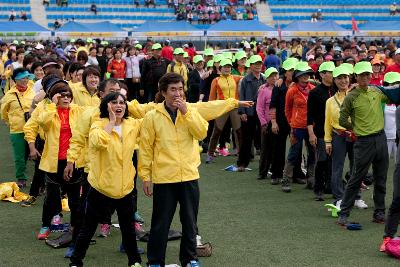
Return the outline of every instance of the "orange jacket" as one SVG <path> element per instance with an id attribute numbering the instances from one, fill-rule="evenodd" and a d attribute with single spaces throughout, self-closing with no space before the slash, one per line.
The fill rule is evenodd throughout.
<path id="1" fill-rule="evenodd" d="M 285 114 L 287 118 L 289 125 L 293 128 L 307 128 L 307 103 L 308 95 L 301 92 L 297 84 L 293 84 L 295 85 L 290 86 L 287 92 L 285 102 Z M 314 88 L 314 84 L 308 83 L 307 88 L 308 92 Z"/>
<path id="2" fill-rule="evenodd" d="M 215 78 L 212 82 L 210 90 L 209 101 L 216 100 L 224 100 L 230 98 L 232 98 L 239 99 L 238 86 L 239 81 L 243 78 L 242 76 L 232 75 L 231 74 L 227 76 L 220 76 Z"/>

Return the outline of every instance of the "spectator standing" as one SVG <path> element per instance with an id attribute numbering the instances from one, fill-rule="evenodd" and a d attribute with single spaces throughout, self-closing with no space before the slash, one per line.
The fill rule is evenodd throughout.
<path id="1" fill-rule="evenodd" d="M 111 77 L 116 79 L 122 81 L 125 79 L 126 73 L 126 63 L 124 59 L 122 59 L 122 53 L 118 50 L 114 50 L 113 55 L 114 57 L 108 64 L 107 70 L 110 74 L 111 72 Z"/>
<path id="2" fill-rule="evenodd" d="M 174 56 L 173 55 L 174 50 L 172 46 L 170 46 L 170 41 L 168 40 L 167 39 L 164 43 L 164 45 L 161 51 L 161 57 L 162 57 L 170 61 L 172 61 Z"/>
<path id="3" fill-rule="evenodd" d="M 141 90 L 144 90 L 144 96 L 146 102 L 154 101 L 156 92 L 158 91 L 158 82 L 162 76 L 166 73 L 168 64 L 169 65 L 170 61 L 166 59 L 161 57 L 161 50 L 162 48 L 160 43 L 156 43 L 152 45 L 152 57 L 144 61 L 142 66 L 141 75 Z"/>
<path id="4" fill-rule="evenodd" d="M 309 140 L 310 143 L 316 150 L 315 182 L 314 187 L 315 200 L 320 201 L 324 201 L 324 193 L 330 191 L 331 185 L 331 170 L 331 162 L 327 155 L 324 140 L 324 131 L 325 119 L 326 101 L 335 94 L 332 87 L 333 81 L 332 73 L 335 67 L 334 62 L 325 62 L 320 65 L 318 70 L 321 83 L 309 92 L 307 103 L 307 124 Z"/>
<path id="5" fill-rule="evenodd" d="M 281 62 L 279 58 L 276 54 L 276 50 L 272 47 L 268 49 L 266 58 L 265 59 L 264 64 L 266 68 L 274 67 L 275 69 L 279 69 Z"/>
<path id="6" fill-rule="evenodd" d="M 184 63 L 184 50 L 181 48 L 176 48 L 174 51 L 174 61 L 173 61 L 168 65 L 167 69 L 167 73 L 173 72 L 182 76 L 184 80 L 184 85 L 185 93 L 187 90 L 188 70 L 187 66 Z"/>
<path id="7" fill-rule="evenodd" d="M 195 69 L 189 73 L 188 82 L 188 102 L 190 103 L 194 103 L 198 102 L 200 93 L 200 84 L 202 81 L 201 77 L 203 76 L 205 72 L 204 67 L 204 58 L 200 55 L 198 55 L 193 58 L 194 67 Z"/>
<path id="8" fill-rule="evenodd" d="M 391 17 L 392 15 L 396 15 L 397 9 L 397 7 L 396 2 L 393 2 L 390 6 L 389 8 L 390 12 Z"/>
<path id="9" fill-rule="evenodd" d="M 125 82 L 128 87 L 128 94 L 127 98 L 129 102 L 130 101 L 134 99 L 139 99 L 140 95 L 140 83 L 141 75 L 139 66 L 140 62 L 140 61 L 144 59 L 145 55 L 141 54 L 139 54 L 139 52 L 135 46 L 132 46 L 128 48 L 127 56 L 124 59 L 126 63 L 126 73 Z"/>
<path id="10" fill-rule="evenodd" d="M 384 75 L 383 74 L 381 70 L 381 64 L 383 64 L 384 63 L 380 60 L 378 59 L 374 59 L 371 61 L 372 67 L 372 71 L 373 71 L 370 83 L 372 85 L 382 86 L 383 84 Z"/>
<path id="11" fill-rule="evenodd" d="M 398 48 L 395 52 L 393 59 L 394 60 L 394 64 L 390 65 L 386 68 L 385 73 L 392 72 L 396 72 L 400 73 L 400 48 Z"/>
<path id="12" fill-rule="evenodd" d="M 248 108 L 239 108 L 238 112 L 240 115 L 242 123 L 242 145 L 240 148 L 237 164 L 239 171 L 244 171 L 247 167 L 251 159 L 251 152 L 256 130 L 256 128 L 259 123 L 257 115 L 255 106 Z M 249 58 L 250 69 L 251 69 L 250 73 L 245 76 L 240 83 L 240 87 L 239 98 L 241 101 L 245 100 L 254 101 L 256 104 L 258 92 L 259 87 L 267 81 L 262 74 L 261 76 L 262 64 L 263 66 L 262 58 L 258 55 L 254 55 Z"/>
<path id="13" fill-rule="evenodd" d="M 386 184 L 388 165 L 388 151 L 385 133 L 384 132 L 384 118 L 382 110 L 382 102 L 388 103 L 389 99 L 378 88 L 368 86 L 371 80 L 372 68 L 371 63 L 367 62 L 360 62 L 355 65 L 354 70 L 358 85 L 347 94 L 344 100 L 340 111 L 339 124 L 347 130 L 353 130 L 357 138 L 354 145 L 354 172 L 351 176 L 347 184 L 341 205 L 340 215 L 337 221 L 339 225 L 345 225 L 349 216 L 363 179 L 367 173 L 371 164 L 373 165 L 374 189 L 374 203 L 375 208 L 373 216 L 373 221 L 377 223 L 385 223 L 385 206 Z M 353 119 L 349 123 L 349 117 Z"/>

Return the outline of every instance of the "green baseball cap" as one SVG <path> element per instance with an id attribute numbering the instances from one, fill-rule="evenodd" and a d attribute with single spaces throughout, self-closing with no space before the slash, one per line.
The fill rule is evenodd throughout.
<path id="1" fill-rule="evenodd" d="M 157 50 L 162 49 L 162 48 L 161 44 L 157 43 L 156 43 L 152 45 L 152 50 Z"/>
<path id="2" fill-rule="evenodd" d="M 250 68 L 250 63 L 248 59 L 245 64 L 246 69 L 247 68 Z"/>
<path id="3" fill-rule="evenodd" d="M 204 59 L 201 55 L 197 55 L 193 57 L 193 63 L 195 63 L 195 64 L 199 62 L 204 61 Z"/>
<path id="4" fill-rule="evenodd" d="M 292 57 L 287 59 L 283 62 L 282 67 L 283 69 L 287 71 L 293 69 L 295 69 L 297 64 L 300 61 L 296 58 Z"/>
<path id="5" fill-rule="evenodd" d="M 214 61 L 213 60 L 209 60 L 207 63 L 207 68 L 212 67 L 213 67 Z"/>
<path id="6" fill-rule="evenodd" d="M 310 74 L 314 73 L 310 66 L 309 66 L 307 62 L 301 61 L 299 62 L 298 62 L 295 68 L 294 77 L 298 77 L 305 74 Z"/>
<path id="7" fill-rule="evenodd" d="M 368 72 L 369 73 L 373 73 L 372 68 L 372 66 L 370 62 L 363 61 L 355 64 L 354 69 L 354 73 L 358 75 L 359 74 Z"/>
<path id="8" fill-rule="evenodd" d="M 275 73 L 278 73 L 278 70 L 276 68 L 272 67 L 271 67 L 267 69 L 264 74 L 266 79 L 267 78 L 272 74 Z"/>
<path id="9" fill-rule="evenodd" d="M 189 58 L 189 56 L 187 52 L 184 52 L 183 57 L 185 58 Z"/>
<path id="10" fill-rule="evenodd" d="M 70 39 L 71 44 L 72 43 L 75 43 L 76 40 L 72 38 L 73 39 Z"/>
<path id="11" fill-rule="evenodd" d="M 19 44 L 18 40 L 14 40 L 12 43 L 15 45 L 18 45 Z"/>
<path id="12" fill-rule="evenodd" d="M 228 59 L 232 60 L 233 58 L 233 54 L 230 52 L 223 52 L 223 56 L 227 59 Z"/>
<path id="13" fill-rule="evenodd" d="M 239 51 L 235 54 L 235 58 L 238 62 L 238 60 L 242 60 L 241 59 L 246 57 L 247 58 L 246 52 L 244 51 Z"/>
<path id="14" fill-rule="evenodd" d="M 352 64 L 348 63 L 343 63 L 339 66 L 345 67 L 343 68 L 346 68 L 349 73 L 349 74 L 353 74 L 354 72 L 354 66 Z"/>
<path id="15" fill-rule="evenodd" d="M 184 48 L 175 48 L 174 52 L 172 53 L 175 55 L 183 54 L 186 52 L 182 49 Z"/>
<path id="16" fill-rule="evenodd" d="M 318 71 L 321 72 L 327 71 L 329 72 L 333 72 L 334 68 L 335 70 L 335 66 L 334 62 L 330 61 L 328 62 L 323 62 L 319 67 Z"/>
<path id="17" fill-rule="evenodd" d="M 222 54 L 218 54 L 214 56 L 214 62 L 220 62 L 223 58 L 224 60 L 224 56 Z"/>
<path id="18" fill-rule="evenodd" d="M 87 38 L 86 41 L 88 43 L 92 43 L 93 42 L 92 38 Z"/>
<path id="19" fill-rule="evenodd" d="M 400 73 L 396 72 L 389 72 L 384 75 L 384 82 L 391 84 L 395 83 L 400 82 Z"/>
<path id="20" fill-rule="evenodd" d="M 204 50 L 204 56 L 214 56 L 214 52 L 212 48 L 208 48 Z"/>
<path id="21" fill-rule="evenodd" d="M 25 43 L 25 41 L 21 41 L 20 43 L 24 45 Z"/>
<path id="22" fill-rule="evenodd" d="M 233 65 L 231 60 L 226 58 L 225 58 L 221 60 L 220 65 L 220 66 L 224 66 L 228 65 L 232 66 Z"/>
<path id="23" fill-rule="evenodd" d="M 142 49 L 142 45 L 141 44 L 137 44 L 136 43 L 135 48 L 141 50 Z"/>
<path id="24" fill-rule="evenodd" d="M 253 57 L 252 55 L 248 61 L 249 61 L 249 64 L 254 64 L 258 62 L 263 62 L 263 61 L 260 55 L 253 55 Z"/>
<path id="25" fill-rule="evenodd" d="M 347 67 L 342 64 L 338 67 L 336 67 L 333 71 L 333 77 L 335 78 L 341 75 L 350 75 L 350 73 Z"/>

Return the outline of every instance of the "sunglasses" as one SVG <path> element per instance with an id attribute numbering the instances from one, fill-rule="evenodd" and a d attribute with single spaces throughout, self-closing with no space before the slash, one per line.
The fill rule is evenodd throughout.
<path id="1" fill-rule="evenodd" d="M 69 92 L 62 92 L 60 93 L 61 97 L 59 98 L 66 98 L 64 97 L 68 98 L 72 98 L 72 94 Z"/>

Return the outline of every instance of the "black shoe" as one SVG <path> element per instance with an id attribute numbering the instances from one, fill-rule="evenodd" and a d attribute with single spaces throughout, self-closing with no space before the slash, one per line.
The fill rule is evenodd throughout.
<path id="1" fill-rule="evenodd" d="M 297 178 L 293 178 L 293 183 L 300 184 L 306 184 L 306 180 L 304 179 Z"/>
<path id="2" fill-rule="evenodd" d="M 17 184 L 20 189 L 22 189 L 26 187 L 26 180 L 22 179 L 18 179 Z"/>
<path id="3" fill-rule="evenodd" d="M 267 179 L 267 177 L 263 175 L 258 175 L 260 176 L 256 179 L 259 180 L 263 180 Z"/>
<path id="4" fill-rule="evenodd" d="M 339 215 L 339 217 L 337 221 L 337 224 L 342 226 L 346 226 L 348 222 L 348 216 L 344 215 Z"/>
<path id="5" fill-rule="evenodd" d="M 271 178 L 271 185 L 278 185 L 279 183 L 279 179 L 275 178 Z"/>
<path id="6" fill-rule="evenodd" d="M 286 193 L 290 193 L 291 191 L 291 189 L 290 184 L 288 179 L 283 179 L 282 182 L 282 191 Z"/>
<path id="7" fill-rule="evenodd" d="M 315 201 L 324 201 L 324 196 L 322 192 L 317 192 L 319 193 L 315 193 L 315 199 L 314 197 Z"/>
<path id="8" fill-rule="evenodd" d="M 375 212 L 373 216 L 373 220 L 372 221 L 379 224 L 384 224 L 385 222 L 385 213 L 381 211 L 377 211 L 379 212 Z"/>

